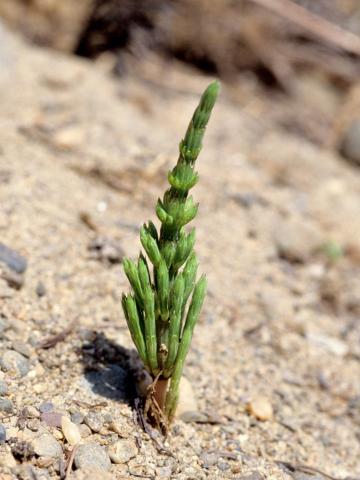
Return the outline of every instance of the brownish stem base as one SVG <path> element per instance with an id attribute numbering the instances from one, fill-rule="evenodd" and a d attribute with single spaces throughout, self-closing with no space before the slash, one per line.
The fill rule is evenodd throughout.
<path id="1" fill-rule="evenodd" d="M 154 386 L 154 398 L 158 404 L 161 410 L 164 411 L 165 407 L 166 396 L 168 387 L 169 379 L 161 379 L 160 377 Z"/>

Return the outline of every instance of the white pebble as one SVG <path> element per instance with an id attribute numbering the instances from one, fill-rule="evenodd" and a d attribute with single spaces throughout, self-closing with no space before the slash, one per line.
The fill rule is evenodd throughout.
<path id="1" fill-rule="evenodd" d="M 81 435 L 78 426 L 72 422 L 71 421 L 68 417 L 64 416 L 63 415 L 61 425 L 63 434 L 67 441 L 70 445 L 74 445 L 80 442 L 81 440 Z"/>

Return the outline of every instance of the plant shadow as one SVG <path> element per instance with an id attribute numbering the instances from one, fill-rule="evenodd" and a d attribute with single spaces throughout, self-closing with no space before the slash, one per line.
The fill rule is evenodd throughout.
<path id="1" fill-rule="evenodd" d="M 133 407 L 136 399 L 138 396 L 136 389 L 136 380 L 143 370 L 137 352 L 121 346 L 110 340 L 101 332 L 88 332 L 81 349 L 81 356 L 84 367 L 84 373 L 85 381 L 93 393 L 108 399 L 126 403 Z"/>

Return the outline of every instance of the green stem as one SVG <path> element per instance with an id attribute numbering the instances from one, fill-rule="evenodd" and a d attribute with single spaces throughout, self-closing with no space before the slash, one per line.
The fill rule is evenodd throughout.
<path id="1" fill-rule="evenodd" d="M 170 420 L 174 414 L 179 393 L 179 387 L 184 365 L 185 359 L 189 350 L 195 325 L 198 319 L 206 293 L 206 280 L 205 276 L 202 276 L 195 286 L 191 303 L 189 308 L 183 333 L 176 358 L 174 369 L 172 374 L 170 387 L 167 396 L 165 410 L 166 414 Z"/>

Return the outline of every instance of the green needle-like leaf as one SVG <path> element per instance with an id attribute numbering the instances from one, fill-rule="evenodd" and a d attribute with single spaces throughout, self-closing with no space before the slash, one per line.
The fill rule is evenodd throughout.
<path id="1" fill-rule="evenodd" d="M 143 336 L 140 325 L 140 322 L 137 310 L 135 298 L 131 295 L 127 296 L 123 294 L 122 299 L 122 304 L 125 315 L 130 332 L 135 345 L 138 351 L 140 357 L 146 366 L 147 362 L 146 348 Z"/>
<path id="2" fill-rule="evenodd" d="M 147 227 L 143 226 L 140 231 L 140 236 L 141 242 L 146 253 L 153 264 L 157 266 L 160 262 L 161 261 L 161 257 L 157 242 L 149 232 L 146 228 Z"/>
<path id="3" fill-rule="evenodd" d="M 166 404 L 166 414 L 171 417 L 176 407 L 177 395 L 186 356 L 190 347 L 194 327 L 198 319 L 205 296 L 207 283 L 205 276 L 202 276 L 195 286 L 191 303 L 189 308 L 183 333 L 178 350 L 169 391 L 167 395 Z"/>
<path id="4" fill-rule="evenodd" d="M 134 291 L 139 304 L 142 304 L 143 300 L 143 294 L 137 268 L 134 262 L 128 259 L 124 259 L 123 262 L 123 267 L 126 275 Z"/>
<path id="5" fill-rule="evenodd" d="M 184 138 L 180 145 L 180 156 L 188 163 L 193 164 L 198 156 L 202 146 L 202 139 L 205 132 L 205 129 L 208 122 L 219 91 L 219 84 L 216 80 L 208 86 L 202 96 L 199 104 L 194 113 Z"/>
<path id="6" fill-rule="evenodd" d="M 173 288 L 172 295 L 172 304 L 170 316 L 170 320 L 168 345 L 168 354 L 165 366 L 164 376 L 167 377 L 171 374 L 171 372 L 176 356 L 178 349 L 180 337 L 181 321 L 183 300 L 184 290 L 184 279 L 181 273 L 176 278 Z"/>
<path id="7" fill-rule="evenodd" d="M 148 270 L 144 260 L 140 257 L 138 264 L 139 276 L 143 293 L 145 320 L 145 339 L 147 354 L 149 365 L 152 371 L 156 372 L 158 367 L 157 360 L 157 350 L 156 331 L 155 308 L 155 299 L 151 284 Z"/>
<path id="8" fill-rule="evenodd" d="M 184 303 L 184 307 L 194 287 L 198 266 L 197 258 L 194 252 L 189 258 L 187 261 L 183 271 L 183 275 L 185 280 Z"/>
<path id="9" fill-rule="evenodd" d="M 169 272 L 165 260 L 161 259 L 157 271 L 157 286 L 159 302 L 159 306 L 162 320 L 165 321 L 168 319 L 169 315 L 168 305 L 169 293 Z"/>

